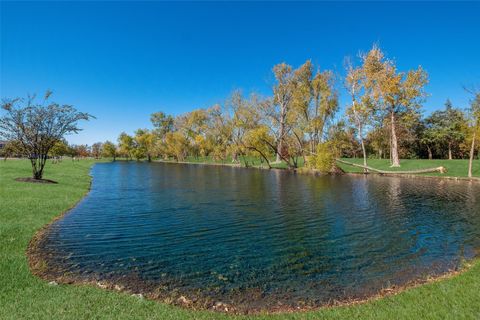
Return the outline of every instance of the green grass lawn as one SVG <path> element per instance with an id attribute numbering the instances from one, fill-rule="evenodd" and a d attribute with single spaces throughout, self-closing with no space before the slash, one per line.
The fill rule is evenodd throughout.
<path id="1" fill-rule="evenodd" d="M 307 313 L 249 316 L 232 316 L 204 311 L 186 310 L 156 302 L 137 298 L 125 293 L 111 292 L 95 287 L 83 285 L 52 285 L 30 274 L 25 253 L 28 243 L 36 231 L 79 201 L 88 190 L 90 182 L 89 171 L 93 161 L 84 160 L 77 162 L 66 161 L 56 165 L 48 164 L 44 177 L 60 182 L 54 185 L 33 184 L 13 181 L 17 177 L 28 177 L 31 172 L 27 161 L 9 160 L 5 162 L 0 161 L 0 319 L 234 319 L 420 319 L 480 319 L 480 263 L 475 263 L 473 267 L 459 276 L 425 285 L 405 291 L 397 295 L 354 306 L 329 308 Z M 462 162 L 452 161 L 450 174 L 456 173 L 461 174 Z M 478 161 L 475 174 L 479 175 Z M 405 167 L 409 164 L 405 161 Z"/>
<path id="2" fill-rule="evenodd" d="M 424 175 L 444 176 L 455 177 L 467 177 L 468 169 L 468 160 L 461 159 L 447 160 L 441 160 L 409 159 L 401 160 L 401 168 L 391 168 L 389 159 L 368 159 L 368 166 L 382 170 L 390 170 L 394 171 L 403 170 L 415 170 L 443 166 L 447 169 L 447 173 L 443 174 L 439 173 L 429 173 Z M 363 172 L 362 168 L 355 167 L 339 163 L 339 165 L 345 172 Z M 473 177 L 480 177 L 480 160 L 474 160 L 472 171 Z M 357 158 L 355 159 L 345 159 L 343 160 L 363 165 L 363 159 Z"/>

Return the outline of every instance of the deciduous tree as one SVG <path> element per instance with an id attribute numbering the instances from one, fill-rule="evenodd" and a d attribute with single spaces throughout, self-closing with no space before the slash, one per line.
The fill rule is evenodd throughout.
<path id="1" fill-rule="evenodd" d="M 146 156 L 149 163 L 154 155 L 156 143 L 156 137 L 154 133 L 146 129 L 138 129 L 135 133 L 134 139 L 136 152 L 135 152 L 137 160 L 142 158 Z"/>
<path id="2" fill-rule="evenodd" d="M 92 145 L 91 150 L 92 155 L 95 159 L 99 159 L 101 157 L 102 151 L 102 144 L 101 142 L 97 142 Z"/>
<path id="3" fill-rule="evenodd" d="M 345 86 L 352 100 L 351 105 L 346 110 L 346 114 L 350 122 L 355 125 L 357 136 L 360 142 L 363 156 L 363 160 L 364 166 L 367 166 L 367 154 L 364 140 L 365 130 L 371 121 L 373 110 L 372 103 L 370 96 L 365 87 L 365 73 L 363 68 L 359 67 L 354 67 L 348 60 L 346 65 L 347 73 L 345 80 Z M 369 170 L 365 169 L 363 170 L 366 172 Z"/>
<path id="4" fill-rule="evenodd" d="M 166 133 L 173 131 L 174 127 L 174 118 L 170 115 L 168 115 L 163 112 L 157 112 L 152 114 L 150 119 L 153 126 L 154 126 L 156 134 L 161 138 L 162 140 Z"/>
<path id="5" fill-rule="evenodd" d="M 374 111 L 382 113 L 389 121 L 390 131 L 392 167 L 400 167 L 399 146 L 397 132 L 397 123 L 400 113 L 406 113 L 418 110 L 426 95 L 424 88 L 428 81 L 427 73 L 419 66 L 417 69 L 406 72 L 398 72 L 396 67 L 393 61 L 386 59 L 382 51 L 375 45 L 363 58 L 363 64 L 366 80 L 365 84 L 367 89 L 371 90 L 371 96 L 373 103 Z"/>
<path id="6" fill-rule="evenodd" d="M 276 81 L 276 83 L 273 88 L 273 99 L 271 104 L 268 104 L 272 107 L 265 109 L 268 111 L 267 114 L 273 121 L 275 128 L 276 162 L 280 162 L 281 160 L 286 158 L 285 141 L 290 129 L 290 121 L 294 119 L 291 116 L 292 103 L 295 85 L 294 83 L 295 79 L 293 70 L 291 66 L 284 63 L 274 65 L 273 71 Z"/>
<path id="7" fill-rule="evenodd" d="M 54 163 L 58 162 L 59 158 L 61 157 L 69 154 L 69 148 L 68 143 L 64 140 L 60 140 L 62 141 L 59 141 L 54 145 L 50 151 L 49 156 L 53 157 L 54 159 Z"/>
<path id="8" fill-rule="evenodd" d="M 471 92 L 474 96 L 471 102 L 470 107 L 470 121 L 471 141 L 471 145 L 469 158 L 468 171 L 468 177 L 471 178 L 472 174 L 473 161 L 475 152 L 477 139 L 480 135 L 480 91 L 473 91 L 473 90 L 469 92 Z"/>
<path id="9" fill-rule="evenodd" d="M 135 148 L 134 141 L 133 137 L 132 137 L 124 132 L 122 132 L 119 137 L 118 139 L 119 151 L 121 155 L 126 157 L 128 160 L 132 160 L 133 152 Z"/>
<path id="10" fill-rule="evenodd" d="M 107 141 L 103 143 L 102 148 L 102 156 L 105 157 L 112 158 L 114 162 L 115 160 L 116 162 L 117 152 L 117 148 L 114 143 L 111 142 L 111 141 Z"/>
<path id="11" fill-rule="evenodd" d="M 25 99 L 10 99 L 4 100 L 1 106 L 5 114 L 0 119 L 0 136 L 8 140 L 18 141 L 21 146 L 21 154 L 29 158 L 31 163 L 33 179 L 42 179 L 45 165 L 50 151 L 58 141 L 61 141 L 67 134 L 77 133 L 81 130 L 77 123 L 83 120 L 88 120 L 93 117 L 87 113 L 80 112 L 71 105 L 62 105 L 50 101 L 51 92 L 47 91 L 42 102 L 36 102 L 35 96 L 30 96 Z"/>
<path id="12" fill-rule="evenodd" d="M 446 147 L 448 160 L 453 160 L 453 151 L 458 149 L 459 146 L 465 138 L 467 125 L 464 113 L 460 109 L 454 108 L 450 100 L 446 101 L 444 110 L 439 110 L 432 113 L 426 120 L 429 125 L 429 134 L 434 138 L 436 142 Z"/>

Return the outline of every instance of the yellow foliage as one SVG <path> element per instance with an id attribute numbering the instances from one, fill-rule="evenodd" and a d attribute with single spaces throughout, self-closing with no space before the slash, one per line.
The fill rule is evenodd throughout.
<path id="1" fill-rule="evenodd" d="M 316 153 L 315 155 L 307 157 L 307 165 L 309 168 L 319 170 L 320 172 L 327 173 L 331 171 L 335 164 L 335 158 L 333 152 L 332 144 L 329 142 L 325 142 L 327 143 L 322 143 L 317 146 Z"/>

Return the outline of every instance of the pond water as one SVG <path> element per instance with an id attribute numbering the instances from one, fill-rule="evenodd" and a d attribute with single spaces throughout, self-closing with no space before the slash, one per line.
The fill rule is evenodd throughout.
<path id="1" fill-rule="evenodd" d="M 135 291 L 151 293 L 157 298 L 175 302 L 181 295 L 184 302 L 209 307 L 220 302 L 238 311 L 269 309 L 308 308 L 342 300 L 367 297 L 389 287 L 401 285 L 456 268 L 466 259 L 474 257 L 480 247 L 480 184 L 440 180 L 363 176 L 317 177 L 288 172 L 211 166 L 151 163 L 117 162 L 95 165 L 92 170 L 93 184 L 90 194 L 64 217 L 53 224 L 42 245 L 48 257 L 48 265 L 78 278 L 112 281 Z"/>

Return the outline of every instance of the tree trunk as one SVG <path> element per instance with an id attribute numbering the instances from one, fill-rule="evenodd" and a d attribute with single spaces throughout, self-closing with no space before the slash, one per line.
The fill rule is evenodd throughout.
<path id="1" fill-rule="evenodd" d="M 33 178 L 38 180 L 42 179 L 42 173 L 39 169 L 35 168 L 33 170 Z"/>
<path id="2" fill-rule="evenodd" d="M 390 164 L 392 164 L 392 140 L 391 133 L 390 131 L 389 144 L 389 156 Z"/>
<path id="3" fill-rule="evenodd" d="M 431 148 L 428 146 L 427 145 L 428 155 L 428 159 L 431 160 L 432 160 L 433 157 Z"/>
<path id="4" fill-rule="evenodd" d="M 472 178 L 472 172 L 473 162 L 475 150 L 475 145 L 476 133 L 475 131 L 473 135 L 472 142 L 470 152 L 469 164 L 468 169 L 468 177 L 471 178 Z"/>
<path id="5" fill-rule="evenodd" d="M 44 167 L 48 157 L 44 156 L 36 157 L 38 158 L 30 160 L 32 164 L 33 178 L 37 180 L 38 180 L 42 179 Z"/>
<path id="6" fill-rule="evenodd" d="M 281 156 L 283 149 L 283 143 L 285 132 L 285 125 L 287 108 L 284 102 L 281 104 L 280 117 L 279 140 L 277 146 L 276 162 L 281 162 Z"/>
<path id="7" fill-rule="evenodd" d="M 281 149 L 282 145 L 281 147 L 281 142 L 279 142 L 277 149 L 276 159 L 275 162 L 281 162 L 281 157 L 280 155 Z"/>
<path id="8" fill-rule="evenodd" d="M 393 111 L 391 113 L 391 134 L 392 144 L 391 149 L 392 159 L 392 163 L 391 167 L 400 167 L 400 161 L 398 153 L 398 144 L 395 127 L 395 115 Z"/>
<path id="9" fill-rule="evenodd" d="M 452 160 L 452 153 L 451 146 L 451 142 L 449 142 L 448 145 L 448 159 L 451 160 Z"/>
<path id="10" fill-rule="evenodd" d="M 309 139 L 310 153 L 315 153 L 314 146 L 314 134 L 312 133 L 307 134 L 309 135 Z"/>
<path id="11" fill-rule="evenodd" d="M 261 157 L 260 159 L 262 160 L 263 159 L 266 163 L 269 169 L 271 169 L 272 168 L 269 161 L 267 156 L 262 152 L 256 148 L 254 147 L 246 147 L 249 149 L 255 151 L 259 153 Z M 262 168 L 263 166 L 263 161 L 262 163 Z"/>
<path id="12" fill-rule="evenodd" d="M 391 174 L 395 175 L 406 174 L 417 174 L 435 172 L 446 173 L 447 171 L 445 167 L 442 166 L 440 167 L 423 169 L 404 171 L 397 170 L 389 171 L 377 169 L 370 167 L 368 167 L 369 170 L 382 174 Z M 350 165 L 355 167 L 364 168 L 364 166 L 362 165 L 357 164 L 341 160 L 342 159 L 334 159 L 338 162 Z"/>
<path id="13" fill-rule="evenodd" d="M 276 161 L 274 162 L 281 162 L 281 157 L 283 146 L 283 132 L 284 130 L 282 125 L 281 124 L 280 131 L 280 138 L 277 145 L 276 156 Z"/>
<path id="14" fill-rule="evenodd" d="M 367 165 L 367 157 L 366 150 L 363 138 L 361 138 L 361 144 L 363 156 L 363 165 L 366 167 Z M 368 169 L 364 167 L 364 173 L 368 173 Z"/>
<path id="15" fill-rule="evenodd" d="M 298 157 L 294 156 L 296 157 L 291 157 L 292 159 L 293 165 L 294 163 L 294 168 L 298 168 Z"/>

